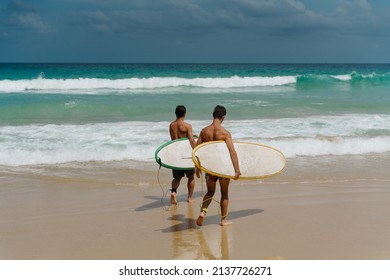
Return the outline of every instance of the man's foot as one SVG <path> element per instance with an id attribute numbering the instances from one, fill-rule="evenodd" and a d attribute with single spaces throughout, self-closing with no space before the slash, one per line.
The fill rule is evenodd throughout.
<path id="1" fill-rule="evenodd" d="M 202 226 L 203 224 L 204 216 L 200 215 L 198 218 L 196 223 L 198 226 Z"/>
<path id="2" fill-rule="evenodd" d="M 232 224 L 234 223 L 225 219 L 222 219 L 221 222 L 221 226 L 227 226 Z"/>
<path id="3" fill-rule="evenodd" d="M 172 205 L 177 205 L 176 192 L 172 191 L 171 194 L 171 202 L 170 200 L 171 204 Z"/>
<path id="4" fill-rule="evenodd" d="M 206 214 L 207 210 L 205 207 L 204 209 L 202 209 L 201 213 L 200 213 L 196 223 L 197 223 L 198 226 L 202 226 L 203 225 L 203 221 Z"/>
<path id="5" fill-rule="evenodd" d="M 192 198 L 188 198 L 187 201 L 188 203 L 192 203 L 194 200 Z"/>

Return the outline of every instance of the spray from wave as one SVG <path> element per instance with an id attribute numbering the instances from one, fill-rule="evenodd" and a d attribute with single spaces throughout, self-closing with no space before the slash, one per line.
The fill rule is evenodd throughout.
<path id="1" fill-rule="evenodd" d="M 43 75 L 36 79 L 26 80 L 0 80 L 0 91 L 5 92 L 20 92 L 31 91 L 35 92 L 44 91 L 89 91 L 106 89 L 107 90 L 137 90 L 154 89 L 184 87 L 215 88 L 223 89 L 232 88 L 263 87 L 282 86 L 296 83 L 296 77 L 292 76 L 260 77 L 244 77 L 234 76 L 227 78 L 193 78 L 167 77 L 139 78 L 117 79 L 84 78 L 72 79 L 45 79 Z"/>

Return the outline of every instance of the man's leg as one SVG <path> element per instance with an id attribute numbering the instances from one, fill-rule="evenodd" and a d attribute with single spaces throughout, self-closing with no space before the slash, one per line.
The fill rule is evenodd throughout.
<path id="1" fill-rule="evenodd" d="M 172 187 L 171 192 L 171 204 L 177 204 L 177 197 L 176 199 L 177 188 L 178 188 L 180 184 L 180 180 L 182 179 L 175 178 L 172 180 L 171 187 Z"/>
<path id="2" fill-rule="evenodd" d="M 230 179 L 220 179 L 219 182 L 220 182 L 221 196 L 220 206 L 221 208 L 221 226 L 224 226 L 232 224 L 232 222 L 228 221 L 227 220 L 228 210 L 228 206 L 229 200 L 228 191 L 229 187 Z"/>
<path id="3" fill-rule="evenodd" d="M 191 203 L 193 200 L 192 198 L 194 190 L 195 182 L 194 178 L 194 174 L 192 173 L 193 174 L 188 177 L 187 187 L 188 189 L 188 195 L 187 202 Z"/>
<path id="4" fill-rule="evenodd" d="M 216 181 L 212 179 L 211 175 L 207 180 L 206 182 L 207 188 L 207 192 L 204 197 L 203 200 L 201 208 L 201 211 L 197 220 L 197 224 L 198 226 L 202 226 L 204 218 L 207 212 L 208 207 L 210 204 L 215 193 L 216 183 Z M 211 176 L 211 180 L 210 178 Z"/>

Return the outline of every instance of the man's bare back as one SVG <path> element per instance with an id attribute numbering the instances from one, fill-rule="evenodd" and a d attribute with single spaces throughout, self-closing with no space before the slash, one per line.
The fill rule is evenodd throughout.
<path id="1" fill-rule="evenodd" d="M 170 134 L 171 138 L 171 140 L 187 137 L 191 140 L 191 138 L 193 138 L 192 130 L 192 126 L 184 121 L 183 119 L 177 119 L 174 121 L 172 121 L 169 127 Z"/>
<path id="2" fill-rule="evenodd" d="M 206 127 L 202 129 L 196 145 L 200 145 L 201 143 L 213 141 L 225 141 L 231 156 L 232 162 L 236 172 L 234 180 L 239 178 L 240 174 L 237 156 L 236 152 L 234 148 L 233 141 L 230 132 L 221 126 L 222 120 L 214 119 L 213 123 Z M 197 175 L 199 178 L 199 170 L 197 170 Z"/>
<path id="3" fill-rule="evenodd" d="M 213 123 L 201 130 L 200 137 L 202 138 L 202 142 L 218 141 L 221 140 L 225 141 L 227 137 L 228 138 L 231 138 L 231 136 L 229 132 L 226 129 L 219 125 L 216 125 Z"/>
<path id="4" fill-rule="evenodd" d="M 169 127 L 169 131 L 171 138 L 171 140 L 175 140 L 181 138 L 188 138 L 190 142 L 191 147 L 194 148 L 196 144 L 194 138 L 191 125 L 185 122 L 186 108 L 182 105 L 178 105 L 175 111 L 176 119 L 170 123 Z M 173 176 L 171 194 L 171 204 L 177 204 L 176 193 L 178 188 L 180 184 L 181 178 L 185 176 L 188 178 L 187 186 L 188 190 L 188 196 L 187 201 L 192 203 L 192 198 L 194 187 L 194 172 L 192 171 L 172 170 Z"/>

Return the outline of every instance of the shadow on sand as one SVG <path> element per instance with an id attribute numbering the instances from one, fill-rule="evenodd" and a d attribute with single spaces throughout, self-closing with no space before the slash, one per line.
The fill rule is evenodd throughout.
<path id="1" fill-rule="evenodd" d="M 165 197 L 161 196 L 144 196 L 145 199 L 153 200 L 153 201 L 147 204 L 135 208 L 135 211 L 145 211 L 158 208 L 168 207 L 170 204 L 170 193 L 169 191 Z M 187 198 L 187 194 L 185 190 L 185 194 L 177 195 L 177 199 L 179 204 L 184 203 L 188 203 L 186 202 Z M 202 197 L 201 192 L 194 192 L 193 194 L 193 198 Z"/>
<path id="2" fill-rule="evenodd" d="M 197 215 L 195 219 L 195 217 L 187 217 L 182 214 L 175 214 L 168 218 L 169 220 L 177 222 L 173 225 L 164 229 L 161 229 L 161 232 L 168 233 L 189 230 L 187 229 L 201 228 L 196 225 L 196 221 Z M 233 220 L 258 214 L 265 211 L 261 209 L 244 209 L 246 210 L 241 210 L 230 212 L 228 216 L 228 220 Z M 212 224 L 219 224 L 220 219 L 220 215 L 210 215 L 205 218 L 204 223 L 202 227 Z"/>

